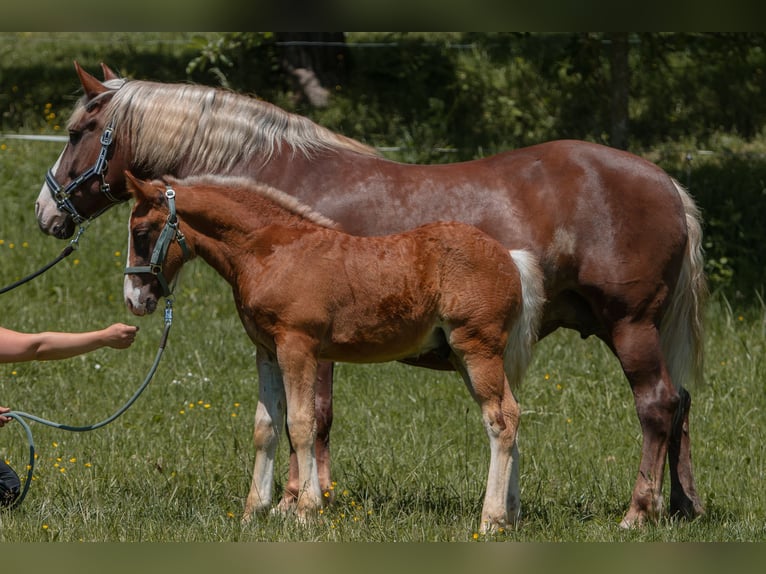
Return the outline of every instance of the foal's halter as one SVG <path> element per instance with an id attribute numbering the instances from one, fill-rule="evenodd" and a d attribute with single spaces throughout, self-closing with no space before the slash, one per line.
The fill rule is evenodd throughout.
<path id="1" fill-rule="evenodd" d="M 64 187 L 59 184 L 51 167 L 46 174 L 45 180 L 51 192 L 52 197 L 56 204 L 58 209 L 67 212 L 76 224 L 80 224 L 98 217 L 101 213 L 113 205 L 125 201 L 114 197 L 111 193 L 110 186 L 104 179 L 108 169 L 108 160 L 114 132 L 114 118 L 112 118 L 105 127 L 100 139 L 101 147 L 97 158 L 93 166 L 88 169 Z M 78 187 L 93 176 L 98 176 L 101 180 L 100 190 L 111 203 L 105 208 L 89 218 L 81 216 L 71 201 L 71 196 Z"/>
<path id="2" fill-rule="evenodd" d="M 167 298 L 174 291 L 163 274 L 163 266 L 170 244 L 175 240 L 179 242 L 185 261 L 192 258 L 184 236 L 179 229 L 176 212 L 175 201 L 176 191 L 166 184 L 165 196 L 168 201 L 169 214 L 165 224 L 157 240 L 148 265 L 140 266 L 126 266 L 124 275 L 131 274 L 148 273 L 156 276 L 163 291 L 163 296 Z"/>

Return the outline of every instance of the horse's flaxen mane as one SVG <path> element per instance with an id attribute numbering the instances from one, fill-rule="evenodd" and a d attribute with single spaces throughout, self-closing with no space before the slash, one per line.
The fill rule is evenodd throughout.
<path id="1" fill-rule="evenodd" d="M 115 90 L 105 111 L 108 117 L 114 116 L 119 137 L 127 137 L 132 142 L 135 164 L 149 167 L 153 173 L 172 173 L 179 160 L 184 157 L 194 168 L 195 173 L 223 173 L 246 158 L 259 157 L 265 164 L 276 151 L 284 148 L 308 156 L 324 149 L 344 149 L 367 155 L 378 155 L 374 148 L 325 128 L 302 116 L 290 113 L 272 104 L 227 90 L 191 84 L 171 84 L 132 80 L 114 84 Z"/>
<path id="2" fill-rule="evenodd" d="M 172 186 L 176 184 L 180 187 L 206 186 L 220 188 L 243 189 L 251 193 L 257 194 L 275 203 L 280 207 L 309 221 L 320 226 L 339 230 L 339 224 L 314 210 L 296 198 L 278 189 L 255 181 L 249 178 L 211 175 L 201 175 L 199 176 L 191 176 L 183 179 L 165 178 L 168 184 Z M 165 182 L 153 182 L 161 184 Z"/>

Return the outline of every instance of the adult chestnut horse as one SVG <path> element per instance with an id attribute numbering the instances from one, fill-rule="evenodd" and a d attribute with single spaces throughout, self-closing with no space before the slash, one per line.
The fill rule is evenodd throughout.
<path id="1" fill-rule="evenodd" d="M 469 162 L 440 165 L 409 165 L 383 159 L 370 148 L 262 101 L 215 88 L 118 79 L 106 66 L 104 84 L 75 65 L 85 94 L 69 119 L 70 140 L 46 178 L 35 207 L 40 229 L 62 239 L 73 235 L 76 221 L 96 216 L 114 202 L 128 199 L 123 169 L 130 169 L 143 180 L 170 174 L 180 177 L 205 173 L 247 176 L 287 192 L 357 235 L 379 235 L 409 229 L 433 220 L 458 220 L 475 225 L 511 249 L 528 249 L 542 262 L 547 300 L 539 333 L 542 337 L 562 326 L 602 339 L 618 358 L 632 390 L 643 437 L 639 467 L 629 507 L 621 525 L 629 527 L 657 517 L 662 509 L 662 486 L 666 457 L 671 471 L 670 512 L 693 518 L 704 511 L 694 484 L 688 423 L 691 400 L 685 387 L 702 378 L 702 302 L 705 294 L 699 214 L 692 199 L 682 187 L 656 165 L 629 153 L 582 141 L 553 141 Z M 329 457 L 332 365 L 322 365 L 317 399 L 319 476 L 323 488 L 330 484 Z M 297 490 L 296 465 L 292 464 L 286 496 Z M 429 366 L 452 368 L 434 355 Z"/>
<path id="2" fill-rule="evenodd" d="M 286 415 L 288 433 L 296 454 L 299 490 L 296 510 L 299 519 L 313 515 L 324 503 L 315 460 L 315 392 L 317 364 L 320 360 L 370 363 L 417 357 L 435 349 L 462 375 L 470 392 L 479 405 L 490 445 L 490 463 L 480 529 L 485 532 L 517 522 L 520 492 L 512 474 L 517 451 L 515 446 L 520 410 L 512 392 L 528 364 L 544 293 L 542 274 L 532 255 L 522 250 L 510 251 L 477 228 L 456 222 L 430 223 L 407 232 L 377 237 L 350 236 L 285 193 L 244 178 L 202 177 L 156 182 L 138 181 L 128 172 L 128 188 L 136 199 L 131 216 L 125 286 L 125 303 L 137 316 L 153 312 L 185 262 L 199 255 L 230 284 L 241 320 L 257 351 L 259 398 L 254 431 L 256 451 L 253 479 L 245 508 L 244 521 L 271 506 L 275 451 Z"/>

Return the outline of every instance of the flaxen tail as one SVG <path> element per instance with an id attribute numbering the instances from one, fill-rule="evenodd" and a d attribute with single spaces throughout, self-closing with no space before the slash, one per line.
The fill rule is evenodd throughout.
<path id="1" fill-rule="evenodd" d="M 704 382 L 704 333 L 703 318 L 704 306 L 708 292 L 704 269 L 701 221 L 699 210 L 690 195 L 677 181 L 672 180 L 682 200 L 685 211 L 688 237 L 687 248 L 680 274 L 669 305 L 660 326 L 660 335 L 662 348 L 668 370 L 676 388 L 700 385 Z"/>
<path id="2" fill-rule="evenodd" d="M 511 329 L 504 357 L 505 372 L 511 387 L 516 388 L 520 383 L 532 356 L 532 348 L 537 339 L 537 332 L 545 299 L 544 292 L 543 273 L 535 257 L 530 252 L 523 250 L 511 250 L 510 255 L 520 274 L 522 289 L 522 309 L 519 317 Z"/>

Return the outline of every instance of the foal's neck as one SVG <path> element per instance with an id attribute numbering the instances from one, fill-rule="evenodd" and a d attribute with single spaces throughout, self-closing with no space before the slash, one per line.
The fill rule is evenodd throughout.
<path id="1" fill-rule="evenodd" d="M 327 227 L 334 227 L 333 223 L 303 207 L 293 198 L 270 188 L 231 187 L 206 186 L 177 187 L 176 208 L 182 229 L 195 252 L 228 279 L 236 266 L 271 250 L 273 244 Z M 273 233 L 274 229 L 281 229 L 282 233 Z"/>

